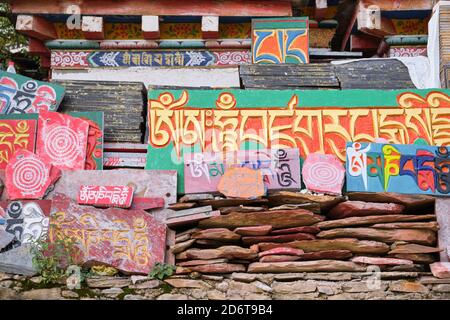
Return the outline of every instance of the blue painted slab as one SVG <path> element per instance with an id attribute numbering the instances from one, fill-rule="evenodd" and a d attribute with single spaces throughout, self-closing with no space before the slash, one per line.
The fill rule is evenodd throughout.
<path id="1" fill-rule="evenodd" d="M 394 192 L 408 194 L 422 194 L 448 196 L 450 192 L 450 147 L 444 147 L 421 145 L 384 144 L 372 143 L 358 143 L 348 142 L 346 149 L 347 158 L 346 167 L 346 187 L 348 192 Z"/>
<path id="2" fill-rule="evenodd" d="M 149 66 L 206 66 L 213 65 L 216 59 L 212 53 L 208 51 L 164 51 L 158 52 L 144 51 L 140 52 L 134 51 L 100 51 L 91 53 L 88 58 L 89 64 L 93 67 L 126 67 Z"/>

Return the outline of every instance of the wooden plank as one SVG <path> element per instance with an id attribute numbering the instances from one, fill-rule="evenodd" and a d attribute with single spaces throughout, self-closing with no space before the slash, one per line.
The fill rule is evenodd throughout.
<path id="1" fill-rule="evenodd" d="M 94 15 L 98 14 L 107 15 L 134 15 L 141 16 L 149 13 L 160 16 L 203 16 L 207 15 L 228 16 L 292 16 L 292 6 L 290 1 L 270 0 L 246 1 L 242 0 L 215 1 L 205 0 L 156 0 L 150 1 L 146 0 L 120 1 L 120 3 L 116 0 L 80 0 L 76 2 L 80 9 L 81 15 Z M 66 1 L 62 0 L 51 1 L 45 0 L 16 0 L 11 3 L 12 12 L 16 14 L 27 13 L 66 14 Z"/>
<path id="2" fill-rule="evenodd" d="M 358 34 L 356 35 L 351 35 L 350 40 L 350 50 L 353 51 L 370 51 L 377 50 L 378 47 L 380 42 L 380 39 L 366 34 Z"/>
<path id="3" fill-rule="evenodd" d="M 16 30 L 21 33 L 31 37 L 46 41 L 47 40 L 52 40 L 57 38 L 57 34 L 53 24 L 45 19 L 39 16 L 31 15 L 18 15 L 16 22 Z"/>

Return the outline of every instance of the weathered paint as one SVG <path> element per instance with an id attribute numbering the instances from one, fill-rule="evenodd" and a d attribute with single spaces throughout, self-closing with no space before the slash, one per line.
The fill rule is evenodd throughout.
<path id="1" fill-rule="evenodd" d="M 184 171 L 185 193 L 195 193 L 216 192 L 221 178 L 229 169 L 237 167 L 244 167 L 255 170 L 261 170 L 264 180 L 264 184 L 269 190 L 286 189 L 300 189 L 301 185 L 300 176 L 300 162 L 298 149 L 276 149 L 266 150 L 242 150 L 225 154 L 208 152 L 204 153 L 189 153 L 184 155 Z"/>
<path id="2" fill-rule="evenodd" d="M 442 147 L 422 145 L 412 145 L 350 142 L 347 144 L 346 181 L 347 191 L 378 192 L 391 192 L 411 194 L 450 195 L 450 147 Z"/>
<path id="3" fill-rule="evenodd" d="M 80 187 L 80 188 L 77 200 L 78 204 L 90 205 L 98 207 L 113 207 L 130 208 L 133 198 L 133 188 L 128 186 L 116 186 L 84 185 Z"/>
<path id="4" fill-rule="evenodd" d="M 222 87 L 239 88 L 240 84 L 239 71 L 237 67 L 215 68 L 186 68 L 164 67 L 135 67 L 133 68 L 124 68 L 119 72 L 114 68 L 91 68 L 83 70 L 68 70 L 54 69 L 52 72 L 53 79 L 64 80 L 80 80 L 103 81 L 143 82 L 145 86 L 149 86 L 206 87 Z"/>
<path id="5" fill-rule="evenodd" d="M 64 96 L 64 89 L 62 86 L 52 83 L 42 82 L 16 74 L 0 71 L 0 114 L 23 113 L 36 113 L 42 111 L 56 111 Z"/>
<path id="6" fill-rule="evenodd" d="M 311 153 L 335 154 L 341 161 L 345 161 L 345 150 L 347 141 L 362 142 L 372 142 L 377 138 L 384 138 L 390 143 L 404 144 L 413 143 L 419 138 L 431 145 L 450 145 L 450 125 L 447 119 L 450 114 L 450 99 L 448 90 L 348 90 L 341 91 L 293 90 L 231 90 L 149 90 L 149 110 L 148 117 L 149 131 L 147 169 L 176 170 L 180 173 L 179 177 L 178 192 L 184 192 L 184 183 L 182 175 L 184 154 L 196 152 L 228 152 L 242 149 L 289 148 L 298 148 L 302 159 Z"/>

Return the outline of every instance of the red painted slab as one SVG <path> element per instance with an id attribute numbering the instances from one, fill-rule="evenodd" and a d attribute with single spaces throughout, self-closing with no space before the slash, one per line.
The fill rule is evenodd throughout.
<path id="1" fill-rule="evenodd" d="M 304 163 L 302 171 L 302 178 L 308 190 L 321 193 L 337 194 L 341 194 L 345 176 L 345 169 L 340 160 L 335 155 L 314 153 L 308 155 Z"/>
<path id="2" fill-rule="evenodd" d="M 243 167 L 261 170 L 264 180 L 264 184 L 269 190 L 288 189 L 300 189 L 300 172 L 299 149 L 260 149 L 258 150 L 240 150 L 236 152 L 220 153 L 207 152 L 201 153 L 187 153 L 184 157 L 185 163 L 184 167 L 185 185 L 185 193 L 192 193 L 216 192 L 220 180 L 227 170 L 237 167 Z"/>
<path id="3" fill-rule="evenodd" d="M 48 188 L 56 182 L 61 175 L 61 170 L 53 166 L 43 159 L 29 151 L 25 150 L 21 150 L 16 152 L 8 164 L 5 170 L 5 184 L 8 198 L 12 200 L 19 199 L 42 199 Z"/>
<path id="4" fill-rule="evenodd" d="M 0 119 L 0 169 L 5 169 L 8 162 L 15 152 L 19 150 L 27 150 L 34 153 L 35 149 L 36 134 L 37 128 L 37 120 L 33 119 Z"/>
<path id="5" fill-rule="evenodd" d="M 63 195 L 59 194 L 54 196 L 52 206 L 52 215 L 50 221 L 49 240 L 53 241 L 70 237 L 76 242 L 78 247 L 83 253 L 83 262 L 87 265 L 102 263 L 112 266 L 126 273 L 133 273 L 148 274 L 156 262 L 163 263 L 165 257 L 166 237 L 167 227 L 151 215 L 141 210 L 127 210 L 115 208 L 101 209 L 78 205 Z"/>
<path id="6" fill-rule="evenodd" d="M 0 229 L 3 228 L 7 232 L 15 236 L 18 244 L 19 245 L 36 241 L 47 234 L 49 225 L 49 218 L 51 207 L 51 200 L 23 200 L 19 201 L 0 201 L 0 218 L 4 219 L 5 223 Z"/>
<path id="7" fill-rule="evenodd" d="M 97 186 L 81 185 L 77 200 L 79 204 L 88 205 L 92 205 L 98 207 L 113 207 L 130 208 L 133 198 L 133 188 L 128 186 Z"/>
<path id="8" fill-rule="evenodd" d="M 45 112 L 40 112 L 38 122 L 37 154 L 47 161 L 61 169 L 73 170 L 85 168 L 89 125 L 87 121 L 67 115 L 55 112 Z"/>
<path id="9" fill-rule="evenodd" d="M 163 208 L 165 204 L 165 202 L 164 198 L 156 198 L 138 197 L 134 197 L 134 198 L 131 205 L 131 209 L 149 210 L 152 209 Z"/>

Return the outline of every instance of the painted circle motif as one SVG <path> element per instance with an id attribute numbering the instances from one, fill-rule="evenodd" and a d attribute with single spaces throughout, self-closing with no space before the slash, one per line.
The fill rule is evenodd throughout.
<path id="1" fill-rule="evenodd" d="M 35 158 L 22 158 L 16 163 L 14 167 L 13 180 L 13 184 L 19 189 L 23 192 L 29 193 L 33 193 L 39 191 L 48 179 L 48 172 L 47 168 L 44 163 L 40 160 Z"/>
<path id="2" fill-rule="evenodd" d="M 308 171 L 308 176 L 313 178 L 315 184 L 326 185 L 334 185 L 340 182 L 342 178 L 342 174 L 336 167 L 332 166 L 328 163 L 324 162 L 319 162 L 310 165 Z"/>
<path id="3" fill-rule="evenodd" d="M 44 149 L 46 154 L 50 157 L 55 164 L 59 164 L 71 162 L 77 159 L 78 153 L 79 139 L 75 131 L 70 128 L 62 126 L 58 126 L 51 129 L 47 135 L 44 145 Z"/>

